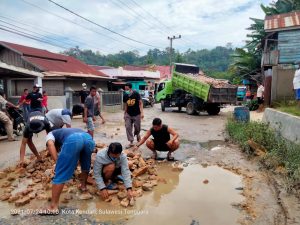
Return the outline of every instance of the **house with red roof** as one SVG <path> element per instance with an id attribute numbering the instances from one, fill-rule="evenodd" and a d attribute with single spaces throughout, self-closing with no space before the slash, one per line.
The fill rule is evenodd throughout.
<path id="1" fill-rule="evenodd" d="M 89 88 L 92 84 L 103 90 L 107 90 L 107 84 L 110 79 L 108 76 L 80 61 L 70 56 L 55 53 L 45 50 L 21 45 L 2 41 L 0 41 L 0 87 L 4 88 L 9 98 L 16 98 L 23 93 L 24 88 L 31 90 L 35 82 L 43 86 L 43 90 L 46 90 L 49 97 L 49 103 L 51 109 L 51 100 L 52 98 L 53 107 L 65 107 L 66 100 L 65 97 L 65 89 L 72 90 L 75 92 L 80 91 L 82 87 L 82 83 L 86 83 Z"/>

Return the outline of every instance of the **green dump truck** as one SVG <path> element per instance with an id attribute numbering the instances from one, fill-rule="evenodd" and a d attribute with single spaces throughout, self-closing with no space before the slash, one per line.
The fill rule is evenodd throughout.
<path id="1" fill-rule="evenodd" d="M 228 83 L 222 80 L 213 79 L 203 75 L 199 75 L 199 67 L 188 64 L 174 64 L 174 68 L 172 74 L 172 79 L 163 82 L 159 84 L 156 97 L 156 101 L 160 102 L 162 111 L 165 111 L 165 108 L 170 107 L 178 107 L 179 112 L 184 107 L 186 108 L 186 112 L 190 115 L 198 113 L 201 111 L 206 111 L 210 115 L 218 115 L 221 107 L 226 104 L 235 104 L 237 91 L 237 86 Z"/>

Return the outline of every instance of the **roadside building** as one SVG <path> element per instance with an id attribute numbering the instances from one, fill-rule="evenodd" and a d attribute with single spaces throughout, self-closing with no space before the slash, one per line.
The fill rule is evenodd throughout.
<path id="1" fill-rule="evenodd" d="M 267 34 L 262 44 L 263 45 L 262 64 L 262 71 L 265 76 L 265 96 L 268 105 L 274 101 L 293 99 L 294 98 L 293 83 L 293 79 L 296 68 L 295 67 L 295 62 L 300 60 L 300 11 L 296 11 L 294 12 L 270 16 L 266 16 L 264 23 L 264 28 Z"/>

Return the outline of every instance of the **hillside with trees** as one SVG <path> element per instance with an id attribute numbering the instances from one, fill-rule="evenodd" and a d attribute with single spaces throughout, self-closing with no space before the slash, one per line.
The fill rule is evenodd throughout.
<path id="1" fill-rule="evenodd" d="M 94 52 L 90 50 L 81 50 L 80 48 L 76 47 L 63 52 L 63 54 L 69 55 L 83 61 L 88 64 L 106 66 L 110 66 L 117 67 L 127 65 L 169 65 L 169 48 L 164 49 L 166 50 L 152 49 L 149 50 L 146 55 L 141 55 L 136 51 L 120 51 L 119 53 L 113 54 L 104 55 L 99 52 Z M 226 47 L 219 46 L 213 49 L 209 50 L 208 49 L 196 50 L 189 49 L 188 51 L 181 53 L 173 49 L 173 61 L 179 63 L 184 63 L 195 64 L 199 66 L 203 71 L 209 75 L 218 77 L 223 78 L 231 62 L 231 56 L 234 51 L 230 44 Z"/>

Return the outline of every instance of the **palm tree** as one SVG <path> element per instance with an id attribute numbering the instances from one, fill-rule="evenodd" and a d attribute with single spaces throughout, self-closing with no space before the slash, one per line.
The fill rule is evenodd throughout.
<path id="1" fill-rule="evenodd" d="M 279 0 L 275 2 L 273 2 L 269 5 L 271 6 L 267 6 L 261 5 L 261 7 L 264 12 L 267 16 L 291 12 L 296 10 L 300 10 L 300 1 L 298 0 Z"/>

